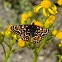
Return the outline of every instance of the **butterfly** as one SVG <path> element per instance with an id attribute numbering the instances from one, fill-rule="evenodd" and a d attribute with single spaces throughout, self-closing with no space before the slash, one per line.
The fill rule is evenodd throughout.
<path id="1" fill-rule="evenodd" d="M 10 27 L 11 31 L 16 34 L 21 36 L 21 39 L 24 41 L 30 41 L 31 39 L 31 37 L 34 43 L 38 43 L 44 38 L 48 37 L 51 33 L 52 32 L 48 29 L 40 27 L 41 26 L 34 25 L 34 23 L 31 25 L 22 25 L 16 26 L 18 25 L 14 26 L 14 25 Z"/>

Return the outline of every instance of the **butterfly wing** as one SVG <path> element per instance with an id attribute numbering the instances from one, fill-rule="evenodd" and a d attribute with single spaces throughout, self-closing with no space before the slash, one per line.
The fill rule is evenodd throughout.
<path id="1" fill-rule="evenodd" d="M 22 38 L 22 40 L 24 40 L 24 41 L 30 41 L 31 38 L 31 34 L 30 34 L 30 28 L 28 28 L 30 26 L 26 27 L 25 31 L 23 29 L 24 33 L 23 34 L 21 34 L 21 38 Z M 28 29 L 27 28 L 28 28 Z"/>
<path id="2" fill-rule="evenodd" d="M 21 36 L 21 39 L 25 41 L 29 41 L 31 38 L 31 32 L 29 26 L 31 25 L 21 25 L 17 26 L 18 25 L 14 26 L 10 26 L 12 27 L 10 28 L 12 32 L 16 34 Z M 49 29 L 44 28 L 37 26 L 36 25 L 37 28 L 35 32 L 34 31 L 33 42 L 38 43 L 44 38 L 49 36 L 51 33 Z M 34 24 L 34 26 L 35 26 L 35 25 Z M 28 29 L 27 30 L 27 28 L 28 28 Z"/>
<path id="3" fill-rule="evenodd" d="M 35 32 L 34 33 L 33 42 L 38 43 L 44 38 L 49 36 L 51 33 L 49 30 L 49 29 L 44 28 L 37 26 L 37 28 Z"/>
<path id="4" fill-rule="evenodd" d="M 25 41 L 29 41 L 30 39 L 30 29 L 25 29 L 30 25 L 21 25 L 17 26 L 18 25 L 14 26 L 10 26 L 12 27 L 10 28 L 12 32 L 16 34 L 21 36 L 21 39 Z"/>
<path id="5" fill-rule="evenodd" d="M 49 29 L 43 28 L 42 27 L 42 32 L 40 31 L 42 39 L 47 37 L 51 35 L 51 31 Z"/>
<path id="6" fill-rule="evenodd" d="M 37 26 L 36 25 L 37 28 L 35 32 L 34 31 L 33 42 L 35 43 L 39 43 L 42 39 L 40 31 L 43 31 L 39 29 L 41 29 L 41 27 Z"/>
<path id="7" fill-rule="evenodd" d="M 10 27 L 11 31 L 16 34 L 18 35 L 22 33 L 23 32 L 19 30 L 19 26 L 16 25 L 15 27 L 14 25 Z M 22 28 L 22 27 L 21 26 L 21 28 Z"/>

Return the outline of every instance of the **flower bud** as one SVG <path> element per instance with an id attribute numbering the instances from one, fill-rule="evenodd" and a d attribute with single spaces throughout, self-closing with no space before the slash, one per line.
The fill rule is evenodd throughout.
<path id="1" fill-rule="evenodd" d="M 56 36 L 55 35 L 59 32 L 57 30 L 53 30 L 52 35 Z"/>
<path id="2" fill-rule="evenodd" d="M 11 32 L 10 31 L 6 31 L 5 33 L 5 37 L 10 38 L 11 36 Z"/>

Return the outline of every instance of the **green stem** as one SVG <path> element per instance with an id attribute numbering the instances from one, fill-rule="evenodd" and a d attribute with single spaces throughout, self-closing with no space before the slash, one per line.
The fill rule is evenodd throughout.
<path id="1" fill-rule="evenodd" d="M 46 16 L 44 19 L 44 24 L 47 18 Z"/>
<path id="2" fill-rule="evenodd" d="M 5 58 L 4 62 L 8 62 L 7 61 L 10 56 L 11 52 L 11 48 L 9 48 L 7 55 Z"/>
<path id="3" fill-rule="evenodd" d="M 43 18 L 45 19 L 46 22 L 47 17 Z"/>
<path id="4" fill-rule="evenodd" d="M 34 55 L 34 59 L 33 62 L 37 62 L 37 55 Z"/>
<path id="5" fill-rule="evenodd" d="M 8 43 L 4 41 L 5 44 L 9 47 L 12 47 L 10 46 L 9 45 Z"/>
<path id="6" fill-rule="evenodd" d="M 34 58 L 33 62 L 37 62 L 37 55 L 38 57 L 37 52 L 37 43 L 33 44 L 35 45 L 35 48 L 33 54 L 34 52 Z"/>
<path id="7" fill-rule="evenodd" d="M 38 55 L 39 53 L 44 45 L 45 45 L 45 39 L 39 48 L 37 52 Z"/>
<path id="8" fill-rule="evenodd" d="M 1 42 L 2 48 L 3 48 L 5 57 L 6 57 L 6 52 L 3 44 Z"/>
<path id="9" fill-rule="evenodd" d="M 10 39 L 8 37 L 9 44 L 10 46 Z"/>
<path id="10" fill-rule="evenodd" d="M 13 52 L 21 47 L 16 47 L 16 48 L 11 51 Z"/>
<path id="11" fill-rule="evenodd" d="M 15 45 L 16 39 L 13 38 L 11 47 L 13 47 L 14 43 Z"/>

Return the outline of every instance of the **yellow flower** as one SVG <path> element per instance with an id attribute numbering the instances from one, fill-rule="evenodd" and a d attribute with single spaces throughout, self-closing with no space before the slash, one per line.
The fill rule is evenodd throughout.
<path id="1" fill-rule="evenodd" d="M 49 17 L 46 21 L 45 23 L 50 24 L 48 25 L 52 25 L 54 22 L 56 18 L 54 18 L 56 17 L 52 15 L 50 16 Z"/>
<path id="2" fill-rule="evenodd" d="M 61 44 L 59 44 L 59 48 L 60 47 L 62 46 L 62 31 L 61 31 L 57 33 L 56 36 L 58 38 L 61 40 Z"/>
<path id="3" fill-rule="evenodd" d="M 46 20 L 49 22 L 45 22 L 44 26 L 45 28 L 49 28 L 53 23 L 53 21 L 50 21 Z"/>
<path id="4" fill-rule="evenodd" d="M 47 8 L 51 7 L 51 2 L 48 0 L 45 1 L 46 0 L 43 0 L 42 2 L 41 0 L 41 5 L 43 8 Z"/>
<path id="5" fill-rule="evenodd" d="M 27 15 L 29 14 L 22 14 L 21 17 L 22 17 L 21 24 L 23 25 L 27 23 L 27 20 L 30 20 L 29 16 Z"/>
<path id="6" fill-rule="evenodd" d="M 47 19 L 45 23 L 50 24 L 48 25 L 52 25 L 54 23 L 52 22 L 54 21 L 50 20 Z"/>
<path id="7" fill-rule="evenodd" d="M 7 30 L 5 33 L 5 37 L 10 38 L 11 36 L 11 32 Z"/>
<path id="8" fill-rule="evenodd" d="M 52 14 L 49 18 L 50 20 L 55 21 L 56 17 L 53 15 Z"/>
<path id="9" fill-rule="evenodd" d="M 12 37 L 17 40 L 17 35 L 16 34 L 12 34 Z"/>
<path id="10" fill-rule="evenodd" d="M 4 35 L 4 31 L 2 31 L 1 34 Z"/>
<path id="11" fill-rule="evenodd" d="M 56 36 L 55 35 L 59 32 L 57 30 L 53 30 L 52 35 Z"/>
<path id="12" fill-rule="evenodd" d="M 62 41 L 61 39 L 61 44 L 59 44 L 59 48 L 60 47 L 62 46 Z"/>
<path id="13" fill-rule="evenodd" d="M 23 47 L 25 47 L 25 42 L 22 40 L 20 39 L 22 38 L 18 39 L 18 46 Z"/>
<path id="14" fill-rule="evenodd" d="M 43 24 L 41 22 L 37 21 L 32 21 L 31 24 L 34 23 L 34 25 L 36 25 L 42 27 L 43 27 Z"/>
<path id="15" fill-rule="evenodd" d="M 40 2 L 42 3 L 38 5 L 34 8 L 34 12 L 38 12 L 42 7 L 43 9 L 43 13 L 46 17 L 52 15 L 50 14 L 54 15 L 59 12 L 57 12 L 57 7 L 53 4 L 49 1 L 51 0 L 44 0 Z"/>
<path id="16" fill-rule="evenodd" d="M 34 15 L 35 14 L 31 11 L 28 11 L 27 14 L 29 17 L 33 17 Z"/>
<path id="17" fill-rule="evenodd" d="M 39 5 L 38 5 L 34 8 L 34 12 L 38 12 L 41 7 L 42 7 L 40 3 Z"/>
<path id="18" fill-rule="evenodd" d="M 50 25 L 46 23 L 45 22 L 44 27 L 48 29 L 50 26 Z"/>
<path id="19" fill-rule="evenodd" d="M 12 26 L 14 25 L 9 25 L 8 23 L 9 27 L 7 27 L 7 31 L 5 33 L 5 37 L 10 38 L 11 36 L 11 28 L 10 30 L 11 26 Z"/>
<path id="20" fill-rule="evenodd" d="M 56 37 L 62 40 L 62 31 L 58 32 L 60 33 L 57 33 Z"/>
<path id="21" fill-rule="evenodd" d="M 56 15 L 54 14 L 59 13 L 57 11 L 57 7 L 53 4 L 51 8 L 48 8 L 48 10 L 51 14 Z"/>
<path id="22" fill-rule="evenodd" d="M 21 20 L 21 24 L 24 25 L 28 22 L 24 20 Z"/>
<path id="23" fill-rule="evenodd" d="M 58 0 L 57 4 L 58 2 L 58 5 L 62 5 L 62 0 Z"/>
<path id="24" fill-rule="evenodd" d="M 46 28 L 48 28 L 54 23 L 55 19 L 55 16 L 51 15 L 46 21 L 44 24 L 45 29 Z"/>
<path id="25" fill-rule="evenodd" d="M 22 20 L 27 21 L 28 17 L 28 15 L 27 14 L 23 14 L 21 15 L 22 19 Z"/>

